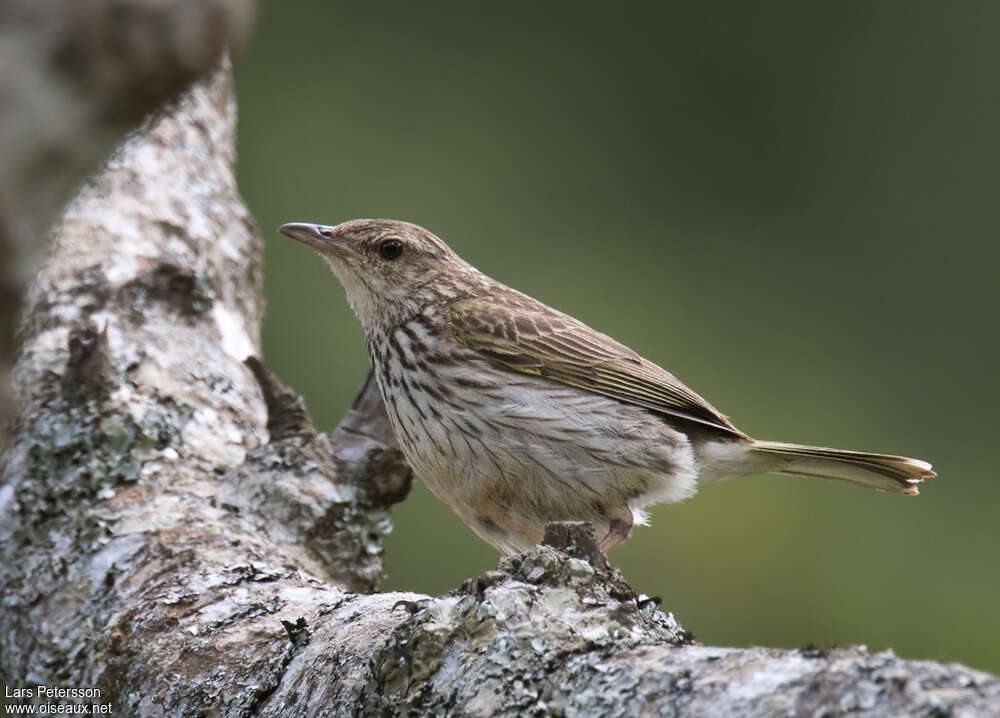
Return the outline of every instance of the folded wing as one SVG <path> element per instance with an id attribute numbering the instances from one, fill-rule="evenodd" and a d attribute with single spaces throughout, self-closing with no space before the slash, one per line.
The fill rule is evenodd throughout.
<path id="1" fill-rule="evenodd" d="M 668 372 L 643 358 L 630 349 L 569 316 L 548 307 L 518 292 L 507 289 L 489 300 L 463 299 L 449 306 L 448 323 L 457 340 L 493 361 L 514 371 L 543 377 L 657 412 L 706 425 L 735 436 L 745 437 L 725 416 Z"/>

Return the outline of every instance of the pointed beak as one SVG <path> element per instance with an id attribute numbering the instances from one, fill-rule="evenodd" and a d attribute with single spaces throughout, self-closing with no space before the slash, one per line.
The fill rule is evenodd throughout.
<path id="1" fill-rule="evenodd" d="M 306 223 L 285 223 L 278 228 L 279 232 L 293 239 L 325 253 L 347 249 L 350 244 L 336 234 L 336 227 Z"/>

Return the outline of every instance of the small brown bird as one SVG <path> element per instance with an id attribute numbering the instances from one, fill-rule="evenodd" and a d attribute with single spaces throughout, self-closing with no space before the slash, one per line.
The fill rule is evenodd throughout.
<path id="1" fill-rule="evenodd" d="M 646 505 L 684 500 L 694 494 L 698 484 L 766 472 L 835 479 L 898 494 L 917 495 L 916 484 L 935 475 L 929 463 L 909 458 L 756 440 L 736 428 L 727 418 L 671 374 L 604 334 L 484 275 L 456 255 L 440 238 L 415 224 L 381 219 L 360 219 L 333 226 L 287 223 L 278 231 L 319 251 L 345 288 L 348 300 L 362 324 L 377 382 L 402 451 L 419 479 L 485 541 L 505 553 L 519 552 L 540 541 L 548 521 L 587 520 L 595 525 L 603 552 L 627 538 L 633 523 L 646 524 Z"/>

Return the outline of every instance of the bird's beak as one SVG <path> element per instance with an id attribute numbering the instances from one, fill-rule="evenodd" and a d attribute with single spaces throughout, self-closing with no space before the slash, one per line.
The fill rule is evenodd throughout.
<path id="1" fill-rule="evenodd" d="M 327 253 L 347 249 L 349 244 L 346 240 L 338 235 L 335 227 L 306 223 L 287 223 L 279 226 L 278 231 L 287 236 L 322 252 Z"/>

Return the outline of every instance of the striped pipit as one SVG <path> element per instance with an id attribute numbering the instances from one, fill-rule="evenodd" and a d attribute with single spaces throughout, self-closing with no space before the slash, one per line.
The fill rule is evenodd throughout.
<path id="1" fill-rule="evenodd" d="M 628 537 L 632 525 L 646 523 L 645 506 L 689 498 L 701 483 L 766 472 L 835 479 L 894 493 L 916 495 L 918 482 L 935 475 L 927 462 L 903 457 L 755 440 L 671 374 L 620 343 L 574 319 L 488 277 L 458 257 L 440 238 L 420 227 L 406 222 L 362 219 L 331 226 L 300 223 L 284 224 L 279 231 L 319 251 L 345 288 L 348 300 L 362 325 L 377 382 L 402 452 L 418 477 L 484 540 L 506 554 L 520 551 L 541 540 L 546 522 L 583 519 L 594 523 L 604 552 Z"/>

